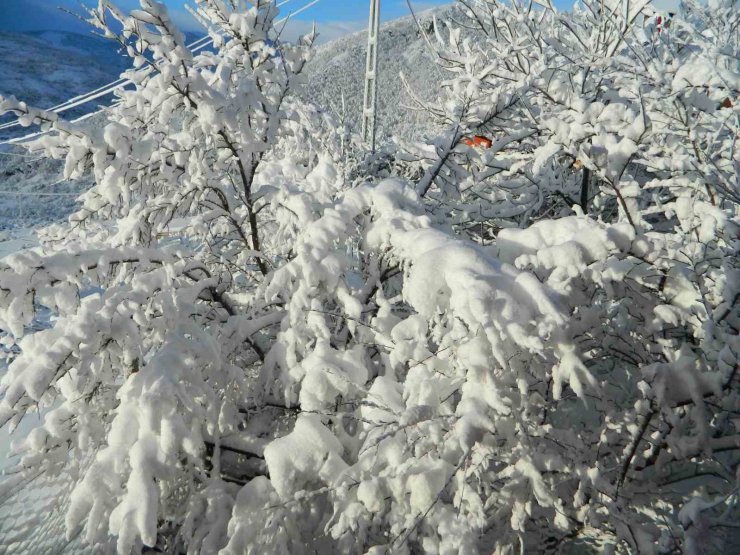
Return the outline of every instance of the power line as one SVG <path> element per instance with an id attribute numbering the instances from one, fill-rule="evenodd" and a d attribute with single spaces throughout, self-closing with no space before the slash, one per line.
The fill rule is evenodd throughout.
<path id="1" fill-rule="evenodd" d="M 111 82 L 91 91 L 74 97 L 45 111 L 60 113 L 78 106 L 105 95 L 109 94 L 131 82 L 128 78 L 119 78 L 118 80 Z M 187 45 L 190 50 L 196 49 L 200 50 L 204 45 L 209 42 L 210 37 L 205 36 Z M 0 125 L 0 130 L 14 127 L 20 125 L 19 121 L 17 120 Z M 281 3 L 286 3 L 292 0 L 285 0 Z"/>
<path id="2" fill-rule="evenodd" d="M 0 142 L 0 146 L 6 145 L 19 144 L 25 141 L 48 134 L 50 131 L 42 131 L 29 134 L 22 137 L 15 138 Z M 90 118 L 98 114 L 103 112 L 106 108 L 102 108 L 95 111 L 81 116 L 75 119 L 71 120 L 70 124 L 71 123 L 76 123 Z"/>

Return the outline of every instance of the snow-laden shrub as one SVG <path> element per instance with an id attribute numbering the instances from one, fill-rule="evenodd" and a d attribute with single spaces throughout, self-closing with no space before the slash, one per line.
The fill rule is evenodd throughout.
<path id="1" fill-rule="evenodd" d="M 737 513 L 737 470 L 738 270 L 738 114 L 740 19 L 735 2 L 686 3 L 668 27 L 659 31 L 648 3 L 583 1 L 570 13 L 558 13 L 550 4 L 535 10 L 530 3 L 468 0 L 460 2 L 453 22 L 437 22 L 429 44 L 448 73 L 436 105 L 423 105 L 449 131 L 425 145 L 411 145 L 399 157 L 399 169 L 407 175 L 420 176 L 416 190 L 430 200 L 432 216 L 491 248 L 501 260 L 532 272 L 567 304 L 568 323 L 583 362 L 600 385 L 598 395 L 586 398 L 582 411 L 555 409 L 547 404 L 562 391 L 554 370 L 544 395 L 547 416 L 540 421 L 557 447 L 591 455 L 571 461 L 575 491 L 561 490 L 561 498 L 572 498 L 568 533 L 550 533 L 553 540 L 591 538 L 640 552 L 715 549 Z M 477 134 L 491 139 L 492 147 L 484 148 L 466 142 Z M 589 440 L 582 430 L 571 436 L 576 421 L 598 433 Z M 528 528 L 528 549 L 541 545 Z M 570 439 L 555 438 L 564 425 Z M 568 481 L 553 477 L 561 489 Z"/>
<path id="2" fill-rule="evenodd" d="M 130 72 L 136 90 L 122 92 L 105 128 L 91 135 L 10 99 L 1 108 L 56 130 L 31 147 L 66 159 L 69 176 L 92 168 L 97 182 L 68 226 L 48 232 L 43 248 L 0 261 L 0 323 L 13 358 L 2 382 L 1 416 L 11 425 L 40 408 L 45 421 L 18 443 L 20 473 L 80 472 L 66 514 L 70 534 L 83 527 L 87 542 L 104 547 L 112 536 L 123 555 L 151 546 L 192 553 L 533 553 L 566 548 L 647 553 L 711 550 L 737 517 L 738 395 L 737 151 L 737 16 L 729 5 L 695 6 L 674 19 L 670 31 L 653 36 L 633 24 L 646 10 L 587 3 L 570 14 L 489 0 L 460 2 L 466 25 L 436 28 L 443 68 L 452 71 L 438 115 L 452 127 L 424 158 L 407 152 L 397 168 L 418 179 L 357 177 L 358 167 L 347 167 L 345 140 L 318 111 L 290 99 L 311 42 L 283 45 L 273 31 L 274 3 L 250 1 L 242 12 L 219 0 L 197 2 L 216 44 L 215 51 L 193 56 L 159 5 L 143 0 L 141 9 L 126 17 L 106 2 L 91 12 L 99 27 L 127 48 L 140 68 Z M 493 148 L 479 151 L 461 141 L 474 132 L 492 136 Z M 123 29 L 114 32 L 105 20 L 112 15 Z"/>

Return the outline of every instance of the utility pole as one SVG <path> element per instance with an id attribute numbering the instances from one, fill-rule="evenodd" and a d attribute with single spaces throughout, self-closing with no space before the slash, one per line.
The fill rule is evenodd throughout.
<path id="1" fill-rule="evenodd" d="M 370 5 L 368 38 L 366 72 L 362 123 L 362 134 L 364 142 L 370 146 L 372 152 L 375 152 L 376 130 L 377 75 L 377 55 L 379 31 L 379 22 L 380 0 L 370 0 Z"/>

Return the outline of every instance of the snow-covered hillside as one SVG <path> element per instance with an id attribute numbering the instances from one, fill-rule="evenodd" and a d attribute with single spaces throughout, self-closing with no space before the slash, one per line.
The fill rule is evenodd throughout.
<path id="1" fill-rule="evenodd" d="M 74 209 L 76 194 L 90 186 L 92 182 L 88 179 L 77 181 L 66 181 L 61 178 L 63 163 L 59 161 L 26 155 L 19 147 L 11 150 L 0 151 L 0 230 L 20 229 L 44 224 L 63 219 Z"/>
<path id="2" fill-rule="evenodd" d="M 15 33 L 0 32 L 0 95 L 16 97 L 35 107 L 50 108 L 69 99 L 96 89 L 117 79 L 130 64 L 129 58 L 121 53 L 115 43 L 97 36 L 90 32 L 85 34 L 57 31 Z M 108 104 L 113 96 L 101 96 L 89 104 L 83 104 L 64 112 L 64 118 L 72 119 L 91 112 L 96 106 Z M 26 131 L 17 127 L 0 130 L 0 140 L 23 135 Z M 0 116 L 0 124 L 14 120 L 10 115 Z M 188 43 L 196 40 L 199 36 L 186 32 Z"/>
<path id="3" fill-rule="evenodd" d="M 429 51 L 412 17 L 408 16 L 382 25 L 378 53 L 379 72 L 378 109 L 378 135 L 381 140 L 393 136 L 404 138 L 419 138 L 425 131 L 422 122 L 429 119 L 417 110 L 412 109 L 413 104 L 399 76 L 402 72 L 415 93 L 427 101 L 433 97 L 442 76 Z M 346 122 L 354 131 L 358 130 L 363 100 L 363 94 L 367 32 L 361 31 L 336 40 L 318 47 L 307 68 L 308 84 L 305 97 L 332 111 L 337 117 L 342 115 L 342 97 L 345 96 Z M 444 12 L 445 8 L 426 11 L 417 15 L 423 28 L 430 29 L 433 16 Z"/>

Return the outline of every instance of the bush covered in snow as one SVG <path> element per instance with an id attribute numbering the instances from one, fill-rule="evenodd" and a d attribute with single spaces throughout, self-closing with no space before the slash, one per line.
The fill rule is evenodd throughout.
<path id="1" fill-rule="evenodd" d="M 447 132 L 425 144 L 397 145 L 383 170 L 364 160 L 323 112 L 294 98 L 313 38 L 288 46 L 276 35 L 274 2 L 196 1 L 217 50 L 192 56 L 160 5 L 148 0 L 128 16 L 104 0 L 90 14 L 98 27 L 126 48 L 138 67 L 128 73 L 137 90 L 122 91 L 103 128 L 89 133 L 9 98 L 0 107 L 53 131 L 30 148 L 65 160 L 67 178 L 91 169 L 97 182 L 67 225 L 46 230 L 42 247 L 0 261 L 0 320 L 10 367 L 2 382 L 1 421 L 14 426 L 30 411 L 45 410 L 44 423 L 18 442 L 20 476 L 71 471 L 78 478 L 66 509 L 69 534 L 80 529 L 91 546 L 115 542 L 122 555 L 154 545 L 170 553 L 514 553 L 578 548 L 587 552 L 700 553 L 719 549 L 724 530 L 736 526 L 740 452 L 738 211 L 739 17 L 732 0 L 685 5 L 667 30 L 651 28 L 648 5 L 587 0 L 568 13 L 517 2 L 461 0 L 453 17 L 429 30 L 428 47 L 447 76 L 437 103 L 422 106 Z M 491 138 L 490 149 L 474 145 L 473 135 Z"/>

